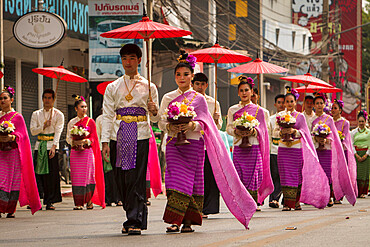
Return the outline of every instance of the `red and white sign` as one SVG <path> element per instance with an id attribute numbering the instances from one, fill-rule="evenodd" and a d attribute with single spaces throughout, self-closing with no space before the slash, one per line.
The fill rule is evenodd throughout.
<path id="1" fill-rule="evenodd" d="M 132 0 L 128 1 L 116 0 L 105 1 L 93 0 L 89 0 L 89 15 L 92 16 L 104 16 L 137 15 L 142 15 L 143 13 L 143 0 Z"/>

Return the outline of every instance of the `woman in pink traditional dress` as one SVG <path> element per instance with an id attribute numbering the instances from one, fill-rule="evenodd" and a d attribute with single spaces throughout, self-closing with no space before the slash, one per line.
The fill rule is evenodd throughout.
<path id="1" fill-rule="evenodd" d="M 273 188 L 272 179 L 270 173 L 269 144 L 267 124 L 265 121 L 264 111 L 259 106 L 252 103 L 251 100 L 252 89 L 254 85 L 253 80 L 244 76 L 239 77 L 240 82 L 238 86 L 238 94 L 241 100 L 238 104 L 230 107 L 228 111 L 227 132 L 230 135 L 234 137 L 233 162 L 240 178 L 245 187 L 257 203 L 262 204 L 266 197 L 273 192 Z M 259 126 L 250 130 L 240 130 L 233 126 L 233 122 L 242 115 L 245 112 L 251 115 L 259 121 Z M 242 142 L 242 137 L 248 137 L 249 142 L 252 146 L 248 148 L 238 147 Z M 261 211 L 258 207 L 256 211 Z"/>
<path id="2" fill-rule="evenodd" d="M 86 115 L 87 109 L 87 105 L 84 98 L 82 96 L 72 95 L 75 99 L 75 109 L 77 113 L 77 116 L 69 121 L 67 129 L 67 141 L 72 147 L 70 160 L 72 187 L 73 196 L 75 204 L 74 210 L 82 210 L 85 203 L 87 209 L 93 209 L 93 203 L 97 204 L 105 208 L 105 190 L 103 169 L 101 156 L 95 122 Z M 76 138 L 76 136 L 71 133 L 72 128 L 78 128 L 87 135 L 83 138 Z"/>
<path id="3" fill-rule="evenodd" d="M 209 112 L 207 103 L 204 97 L 191 88 L 191 83 L 196 59 L 183 52 L 179 59 L 180 63 L 175 67 L 175 78 L 178 89 L 168 93 L 163 96 L 160 109 L 158 114 L 163 117 L 159 122 L 159 128 L 168 133 L 166 149 L 166 174 L 165 179 L 167 194 L 167 203 L 163 218 L 163 220 L 172 226 L 167 227 L 167 232 L 180 232 L 180 227 L 182 225 L 181 232 L 193 232 L 192 225 L 202 225 L 202 213 L 204 189 L 204 177 L 203 170 L 205 154 L 204 151 L 204 145 L 206 147 L 216 182 L 227 206 L 237 219 L 247 228 L 250 220 L 256 209 L 256 205 L 252 198 L 248 193 L 239 179 L 229 155 L 211 115 Z M 167 118 L 164 114 L 169 105 L 176 102 L 182 103 L 194 108 L 197 116 L 193 118 L 191 122 L 187 124 L 173 124 L 168 122 Z M 190 144 L 181 146 L 175 146 L 177 133 L 182 130 L 186 131 L 186 136 Z M 201 133 L 202 129 L 205 132 L 203 137 Z"/>
<path id="4" fill-rule="evenodd" d="M 11 106 L 12 102 L 14 101 L 13 97 L 15 92 L 13 88 L 6 86 L 0 95 L 0 104 L 1 108 L 0 117 L 0 123 L 2 131 L 0 137 L 0 143 L 1 147 L 0 152 L 0 218 L 2 213 L 7 213 L 7 218 L 14 218 L 18 199 L 21 206 L 29 205 L 31 209 L 32 214 L 41 209 L 41 205 L 36 184 L 32 158 L 31 148 L 26 126 L 22 115 L 15 111 Z"/>
<path id="5" fill-rule="evenodd" d="M 331 189 L 331 196 L 338 200 L 345 196 L 350 203 L 354 205 L 356 201 L 356 196 L 352 184 L 342 144 L 340 139 L 332 117 L 324 113 L 324 110 L 326 98 L 322 95 L 317 95 L 314 100 L 315 110 L 316 115 L 312 123 L 311 131 L 314 129 L 316 124 L 325 124 L 329 127 L 331 131 L 327 138 L 318 136 L 313 137 L 316 150 L 320 163 L 328 178 Z M 331 198 L 327 206 L 329 207 L 333 206 L 334 202 Z M 323 146 L 323 150 L 319 148 L 319 142 Z"/>
<path id="6" fill-rule="evenodd" d="M 330 189 L 328 184 L 328 180 L 323 170 L 320 165 L 304 115 L 295 110 L 297 100 L 299 96 L 298 92 L 293 89 L 288 88 L 287 94 L 285 96 L 285 104 L 286 110 L 280 114 L 286 115 L 289 112 L 292 117 L 296 119 L 294 127 L 290 128 L 281 128 L 276 122 L 275 126 L 274 133 L 278 132 L 281 134 L 292 134 L 294 141 L 285 141 L 281 140 L 279 143 L 277 159 L 281 185 L 284 198 L 284 206 L 283 211 L 290 211 L 292 207 L 296 210 L 301 210 L 300 201 L 314 206 L 318 208 L 324 208 L 327 204 L 329 200 L 329 193 Z M 316 190 L 316 194 L 311 192 Z"/>
<path id="7" fill-rule="evenodd" d="M 331 113 L 340 138 L 342 142 L 343 148 L 345 155 L 352 185 L 357 197 L 358 192 L 357 185 L 357 179 L 356 163 L 352 141 L 349 122 L 345 118 L 341 116 L 344 104 L 344 102 L 340 100 L 334 99 L 331 109 Z M 341 200 L 335 200 L 333 204 L 341 204 Z"/>

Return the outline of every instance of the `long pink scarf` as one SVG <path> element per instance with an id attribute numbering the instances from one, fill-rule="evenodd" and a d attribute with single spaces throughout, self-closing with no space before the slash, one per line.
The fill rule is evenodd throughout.
<path id="1" fill-rule="evenodd" d="M 312 129 L 320 120 L 331 128 L 331 132 L 327 138 L 331 140 L 332 152 L 332 184 L 335 197 L 338 200 L 345 196 L 349 202 L 353 205 L 356 203 L 356 195 L 354 189 L 353 189 L 351 180 L 347 165 L 346 159 L 344 154 L 343 147 L 333 120 L 332 117 L 326 114 L 324 114 L 314 120 L 312 124 Z"/>
<path id="2" fill-rule="evenodd" d="M 250 220 L 256 210 L 257 206 L 255 202 L 243 185 L 239 178 L 232 161 L 228 153 L 212 117 L 209 112 L 205 98 L 201 95 L 197 94 L 191 104 L 198 115 L 194 120 L 198 121 L 201 124 L 204 131 L 204 138 L 207 151 L 217 185 L 226 204 L 231 213 L 247 228 Z M 192 100 L 196 92 L 195 91 L 191 91 L 184 94 L 187 99 Z M 171 102 L 182 102 L 185 96 L 181 95 Z"/>
<path id="3" fill-rule="evenodd" d="M 22 115 L 16 112 L 12 112 L 7 114 L 0 118 L 0 122 L 5 121 L 9 121 L 11 118 L 11 122 L 15 125 L 15 130 L 12 134 L 16 135 L 16 142 L 17 142 L 20 155 L 21 167 L 21 184 L 19 198 L 19 202 L 21 207 L 28 205 L 31 207 L 31 213 L 33 214 L 37 211 L 41 209 L 41 205 L 38 191 L 36 183 L 33 163 L 31 147 L 30 142 L 28 135 L 26 126 Z"/>
<path id="4" fill-rule="evenodd" d="M 154 134 L 152 128 L 150 128 L 151 130 L 151 137 L 149 140 L 149 146 L 148 163 L 148 167 L 150 179 L 150 185 L 152 190 L 155 197 L 162 192 L 162 182 L 160 164 L 158 156 L 158 153 L 157 146 Z"/>
<path id="5" fill-rule="evenodd" d="M 237 114 L 241 115 L 245 112 L 251 115 L 256 117 L 260 124 L 256 129 L 258 133 L 257 139 L 258 139 L 261 152 L 262 159 L 263 173 L 262 182 L 260 187 L 258 190 L 258 203 L 262 204 L 266 197 L 273 192 L 274 188 L 270 172 L 270 162 L 269 141 L 269 137 L 268 133 L 267 124 L 265 120 L 264 111 L 260 107 L 252 103 L 245 106 L 236 112 L 235 115 Z"/>

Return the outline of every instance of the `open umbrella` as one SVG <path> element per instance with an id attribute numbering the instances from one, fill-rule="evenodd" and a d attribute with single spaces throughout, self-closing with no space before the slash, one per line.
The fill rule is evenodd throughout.
<path id="1" fill-rule="evenodd" d="M 308 72 L 309 73 L 307 73 L 303 75 L 298 75 L 285 77 L 281 77 L 280 79 L 289 81 L 299 83 L 305 84 L 306 88 L 309 85 L 316 85 L 330 87 L 331 85 L 320 79 L 313 76 Z"/>
<path id="2" fill-rule="evenodd" d="M 127 39 L 144 39 L 146 44 L 147 56 L 148 77 L 149 85 L 149 97 L 151 101 L 152 99 L 150 89 L 150 83 L 149 58 L 149 39 L 158 38 L 168 38 L 181 37 L 186 36 L 192 34 L 192 32 L 181 29 L 164 24 L 152 21 L 147 17 L 144 7 L 144 11 L 143 18 L 139 22 L 109 31 L 101 34 L 101 36 L 106 38 Z"/>
<path id="3" fill-rule="evenodd" d="M 0 71 L 0 79 L 4 76 L 3 72 Z"/>
<path id="4" fill-rule="evenodd" d="M 72 82 L 76 82 L 81 83 L 86 82 L 88 81 L 84 78 L 66 69 L 65 69 L 62 64 L 61 66 L 55 67 L 33 68 L 32 71 L 38 74 L 40 74 L 47 77 L 57 79 L 57 84 L 55 92 L 57 95 L 58 87 L 60 80 Z"/>
<path id="5" fill-rule="evenodd" d="M 109 83 L 110 85 L 110 83 L 114 81 L 105 81 L 107 82 L 103 82 L 97 85 L 97 90 L 100 94 L 104 95 L 105 93 L 105 91 Z"/>
<path id="6" fill-rule="evenodd" d="M 215 63 L 215 84 L 216 88 L 215 93 L 215 99 L 217 102 L 217 64 L 220 63 L 242 63 L 247 62 L 252 60 L 250 57 L 222 47 L 216 41 L 216 43 L 213 47 L 209 48 L 202 49 L 191 53 L 190 54 L 196 57 L 198 62 L 211 63 Z M 216 109 L 216 103 L 215 105 L 215 111 Z"/>
<path id="7" fill-rule="evenodd" d="M 253 74 L 257 74 L 258 84 L 258 89 L 260 86 L 260 74 L 264 74 L 281 73 L 286 72 L 289 70 L 287 69 L 271 63 L 265 62 L 259 58 L 258 58 L 253 61 L 249 63 L 238 66 L 234 68 L 228 70 L 228 72 L 240 73 Z"/>
<path id="8" fill-rule="evenodd" d="M 303 86 L 296 88 L 295 88 L 298 92 L 303 93 L 303 92 L 308 93 L 317 93 L 315 92 L 322 93 L 332 93 L 343 92 L 343 90 L 330 85 L 330 87 L 314 85 L 308 85 L 308 87 Z"/>

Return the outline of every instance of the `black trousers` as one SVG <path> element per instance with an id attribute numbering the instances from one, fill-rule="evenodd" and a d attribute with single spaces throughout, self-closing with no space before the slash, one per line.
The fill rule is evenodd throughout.
<path id="1" fill-rule="evenodd" d="M 210 214 L 215 214 L 219 213 L 220 203 L 220 193 L 216 182 L 214 176 L 210 162 L 206 151 L 205 155 L 204 172 L 204 197 L 203 214 L 207 215 Z"/>
<path id="2" fill-rule="evenodd" d="M 116 203 L 117 203 L 122 200 L 119 195 L 117 186 L 114 175 L 114 171 L 113 170 L 106 173 L 104 173 L 105 185 L 105 201 L 107 204 Z"/>
<path id="3" fill-rule="evenodd" d="M 277 155 L 273 154 L 270 154 L 270 168 L 272 180 L 273 180 L 274 190 L 272 194 L 270 194 L 269 198 L 269 202 L 273 201 L 274 200 L 279 201 L 280 197 L 282 193 L 280 181 L 279 171 L 278 170 Z"/>
<path id="4" fill-rule="evenodd" d="M 147 220 L 148 212 L 146 202 L 146 177 L 149 149 L 149 139 L 139 140 L 137 142 L 136 168 L 128 170 L 123 170 L 119 167 L 115 167 L 117 150 L 116 146 L 118 142 L 110 140 L 110 159 L 112 164 L 115 177 L 118 187 L 118 191 L 123 201 L 123 208 L 126 212 L 127 220 L 122 224 L 126 229 L 132 227 L 139 228 L 143 230 L 147 230 Z"/>
<path id="5" fill-rule="evenodd" d="M 58 159 L 58 153 L 57 151 L 52 159 L 48 159 L 49 174 L 40 175 L 36 174 L 36 179 L 37 185 L 39 192 L 40 198 L 43 198 L 43 204 L 46 205 L 54 203 L 61 202 L 62 200 L 60 184 L 60 179 Z M 34 155 L 34 165 L 36 168 L 37 160 L 38 152 L 39 151 L 35 150 Z"/>

